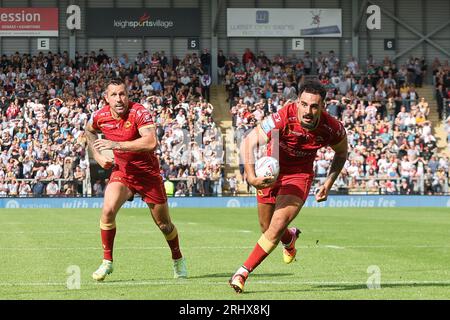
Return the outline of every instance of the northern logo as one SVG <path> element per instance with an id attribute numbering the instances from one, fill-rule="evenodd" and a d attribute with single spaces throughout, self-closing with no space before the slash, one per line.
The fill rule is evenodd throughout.
<path id="1" fill-rule="evenodd" d="M 239 200 L 235 199 L 230 199 L 229 201 L 228 199 L 227 206 L 228 207 L 240 207 L 241 205 Z"/>
<path id="2" fill-rule="evenodd" d="M 20 208 L 20 205 L 18 201 L 14 200 L 10 200 L 6 202 L 5 207 L 6 208 L 11 209 Z"/>
<path id="3" fill-rule="evenodd" d="M 269 11 L 265 10 L 257 10 L 256 13 L 256 23 L 259 24 L 265 24 L 269 23 Z"/>

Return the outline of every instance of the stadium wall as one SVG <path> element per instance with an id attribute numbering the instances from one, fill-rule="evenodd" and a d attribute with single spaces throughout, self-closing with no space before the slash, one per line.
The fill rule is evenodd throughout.
<path id="1" fill-rule="evenodd" d="M 119 56 L 123 53 L 127 53 L 132 61 L 139 52 L 146 50 L 151 52 L 164 50 L 168 56 L 176 55 L 182 57 L 188 52 L 199 52 L 204 48 L 211 49 L 212 27 L 211 0 L 130 0 L 123 2 L 112 0 L 1 0 L 1 7 L 59 7 L 59 38 L 50 37 L 50 50 L 53 52 L 69 50 L 69 39 L 71 32 L 66 28 L 67 6 L 73 3 L 81 7 L 81 30 L 75 32 L 76 42 L 76 50 L 82 53 L 93 50 L 97 52 L 102 47 L 108 55 Z M 227 38 L 227 8 L 342 8 L 342 38 L 305 38 L 305 49 L 316 55 L 318 51 L 327 52 L 332 49 L 342 61 L 347 62 L 352 50 L 352 41 L 353 23 L 358 17 L 352 15 L 352 0 L 311 0 L 307 1 L 287 0 L 224 0 L 224 4 L 219 12 L 217 24 L 217 34 L 218 48 L 223 50 L 226 56 L 235 52 L 240 58 L 246 47 L 256 52 L 263 50 L 270 58 L 277 54 L 303 56 L 303 51 L 292 51 L 292 38 L 266 38 L 262 37 L 244 38 Z M 169 37 L 153 38 L 147 37 L 113 38 L 87 37 L 85 16 L 87 8 L 113 8 L 121 8 L 183 8 L 199 8 L 201 12 L 201 33 L 194 36 L 200 38 L 200 47 L 196 50 L 187 50 L 187 37 Z M 420 37 L 382 11 L 381 16 L 382 25 L 381 30 L 368 30 L 366 26 L 367 14 L 363 14 L 359 28 L 359 63 L 364 66 L 368 54 L 372 54 L 379 63 L 386 56 L 393 57 L 417 42 Z M 447 22 L 450 14 L 450 1 L 444 0 L 372 0 L 371 3 L 378 5 L 425 36 Z M 0 37 L 0 53 L 9 55 L 15 52 L 38 54 L 36 37 Z M 409 51 L 398 57 L 397 63 L 403 64 L 409 56 L 425 57 L 430 66 L 435 56 L 444 61 L 450 58 L 425 40 Z M 430 39 L 445 50 L 450 51 L 450 24 L 431 35 Z M 396 50 L 384 50 L 384 39 L 396 38 Z"/>
<path id="2" fill-rule="evenodd" d="M 311 195 L 307 200 L 305 206 L 316 208 L 320 207 L 339 208 L 383 208 L 406 207 L 445 207 L 450 208 L 450 198 L 445 196 L 387 196 L 356 195 L 352 196 L 330 196 L 326 202 L 317 203 Z M 103 204 L 103 198 L 0 198 L 0 209 L 31 208 L 101 208 Z M 169 206 L 172 208 L 197 208 L 202 207 L 207 208 L 256 207 L 256 199 L 253 195 L 248 197 L 223 197 L 199 198 L 195 197 L 179 198 L 169 198 Z M 139 199 L 135 199 L 131 202 L 126 202 L 122 208 L 147 208 L 147 205 Z"/>

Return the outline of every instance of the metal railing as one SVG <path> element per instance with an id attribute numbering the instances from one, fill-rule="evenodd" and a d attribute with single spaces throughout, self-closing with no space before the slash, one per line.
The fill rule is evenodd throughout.
<path id="1" fill-rule="evenodd" d="M 398 177 L 392 178 L 355 178 L 353 187 L 349 181 L 337 180 L 331 189 L 330 194 L 349 195 L 443 195 L 450 195 L 450 189 L 448 176 L 437 181 L 435 179 L 429 183 L 423 178 L 410 179 Z M 200 183 L 196 176 L 179 178 L 173 178 L 167 179 L 174 184 L 174 192 L 172 196 L 176 197 L 181 196 L 185 197 L 200 196 L 208 197 L 221 196 L 254 196 L 256 193 L 256 189 L 245 182 L 240 182 L 245 184 L 245 188 L 249 192 L 243 192 L 238 183 L 235 192 L 231 191 L 228 184 L 224 178 L 216 179 L 208 179 Z M 73 196 L 84 197 L 89 197 L 94 196 L 85 189 L 86 184 L 82 181 L 62 179 L 53 179 L 60 187 L 61 193 L 54 195 L 49 195 L 43 194 L 38 197 L 69 197 Z M 73 183 L 77 186 L 80 182 L 83 186 L 83 194 L 64 194 L 61 189 L 62 183 Z M 310 195 L 313 195 L 326 178 L 315 178 L 310 191 Z M 176 194 L 178 182 L 182 182 L 186 185 L 185 192 Z M 0 195 L 0 197 L 34 197 L 38 196 L 32 193 L 28 195 Z M 36 179 L 14 179 L 19 182 L 24 181 L 29 182 L 31 187 Z M 401 189 L 403 180 L 407 181 L 408 189 L 404 190 Z M 40 180 L 46 184 L 51 180 Z M 376 182 L 376 184 L 368 184 L 368 182 Z M 404 191 L 409 189 L 409 192 Z"/>
<path id="2" fill-rule="evenodd" d="M 63 179 L 58 179 L 12 179 L 15 181 L 19 182 L 19 184 L 23 181 L 27 182 L 31 188 L 31 192 L 25 195 L 21 195 L 18 187 L 17 194 L 11 194 L 9 193 L 5 195 L 0 193 L 0 198 L 11 197 L 59 197 L 78 196 L 80 197 L 88 195 L 87 184 L 86 178 L 82 181 L 74 179 Z M 59 192 L 54 195 L 50 195 L 46 194 L 46 190 L 47 186 L 51 181 L 55 181 L 59 188 Z M 44 186 L 43 187 L 43 194 L 39 195 L 34 194 L 33 190 L 33 186 L 38 182 L 36 181 L 42 182 Z M 65 194 L 62 186 L 67 183 L 72 184 L 75 188 L 73 193 Z M 82 186 L 82 190 L 81 194 L 78 192 L 76 187 L 80 185 Z"/>
<path id="3" fill-rule="evenodd" d="M 92 196 L 92 192 L 91 177 L 89 167 L 85 171 L 86 173 L 85 178 L 83 182 L 83 194 L 85 194 L 89 196 Z M 85 155 L 85 159 L 89 164 L 89 155 L 87 151 Z M 84 148 L 87 148 L 87 144 L 86 147 Z"/>
<path id="4" fill-rule="evenodd" d="M 173 196 L 177 197 L 180 196 L 215 196 L 230 195 L 231 193 L 227 192 L 224 187 L 225 183 L 225 179 L 221 177 L 217 179 L 207 179 L 203 180 L 198 178 L 195 176 L 188 176 L 190 177 L 171 178 L 167 179 L 174 184 L 173 192 Z M 185 188 L 181 189 L 182 191 L 177 193 L 179 189 L 180 182 L 184 184 Z"/>
<path id="5" fill-rule="evenodd" d="M 405 194 L 414 195 L 445 195 L 449 194 L 449 183 L 448 176 L 437 180 L 433 176 L 433 180 L 428 180 L 423 177 L 419 178 L 392 177 L 386 178 L 364 178 L 366 177 L 354 179 L 357 183 L 353 186 L 349 183 L 340 183 L 338 178 L 331 190 L 333 193 L 342 194 L 366 194 L 389 195 L 401 195 Z M 314 187 L 322 184 L 325 178 L 316 178 L 311 189 L 311 193 L 314 193 Z M 403 181 L 405 181 L 405 185 L 407 188 L 402 189 Z"/>
<path id="6" fill-rule="evenodd" d="M 400 177 L 390 178 L 355 178 L 356 183 L 352 186 L 349 181 L 340 183 L 339 178 L 335 183 L 330 191 L 330 194 L 349 195 L 432 195 L 450 195 L 449 179 L 446 177 L 439 182 L 439 184 L 433 184 L 433 180 L 428 186 L 426 179 L 422 178 L 417 178 L 409 179 Z M 326 178 L 322 178 L 316 177 L 313 181 L 309 194 L 314 195 L 318 188 L 322 185 Z M 256 194 L 256 188 L 249 186 L 250 192 L 240 192 L 239 195 L 243 196 Z M 401 189 L 403 179 L 406 180 L 409 191 Z M 370 181 L 374 181 L 377 183 L 371 186 L 366 183 Z M 224 194 L 228 195 L 229 191 L 225 190 Z"/>

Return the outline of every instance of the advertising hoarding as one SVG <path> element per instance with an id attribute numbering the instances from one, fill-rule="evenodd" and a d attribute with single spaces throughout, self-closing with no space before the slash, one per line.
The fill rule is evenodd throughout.
<path id="1" fill-rule="evenodd" d="M 20 7 L 16 8 L 0 8 L 0 36 L 5 37 L 42 37 L 40 36 L 54 37 L 58 37 L 58 8 L 23 8 Z"/>
<path id="2" fill-rule="evenodd" d="M 87 35 L 90 37 L 150 37 L 193 36 L 198 36 L 200 33 L 200 9 L 196 8 L 96 8 L 88 8 L 86 15 Z"/>
<path id="3" fill-rule="evenodd" d="M 342 9 L 322 9 L 318 8 L 310 9 L 294 9 L 250 8 L 239 9 L 235 8 L 227 8 L 227 36 L 230 37 L 342 37 Z"/>

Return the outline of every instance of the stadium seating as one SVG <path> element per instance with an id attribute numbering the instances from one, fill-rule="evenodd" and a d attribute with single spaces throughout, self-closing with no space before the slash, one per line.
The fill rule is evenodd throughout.
<path id="1" fill-rule="evenodd" d="M 286 101 L 294 99 L 305 80 L 314 76 L 327 87 L 326 107 L 328 112 L 342 121 L 346 127 L 352 151 L 343 173 L 332 190 L 337 193 L 386 193 L 437 194 L 448 191 L 448 146 L 450 120 L 440 121 L 447 116 L 449 66 L 433 63 L 433 86 L 423 84 L 423 74 L 413 74 L 407 67 L 418 59 L 411 58 L 398 68 L 387 58 L 378 63 L 369 57 L 364 68 L 352 57 L 346 62 L 340 61 L 333 51 L 317 55 L 313 62 L 307 52 L 303 58 L 277 56 L 269 58 L 263 53 L 243 56 L 241 61 L 235 53 L 225 58 L 224 72 L 220 80 L 223 85 L 210 87 L 209 75 L 197 54 L 186 54 L 183 59 L 168 59 L 162 52 L 133 58 L 125 55 L 118 58 L 92 52 L 77 56 L 73 62 L 65 54 L 51 53 L 34 56 L 19 53 L 2 57 L 0 68 L 0 107 L 2 114 L 0 181 L 0 196 L 102 196 L 107 181 L 91 181 L 88 155 L 83 130 L 92 113 L 103 106 L 102 91 L 107 79 L 117 75 L 126 79 L 131 100 L 143 104 L 151 113 L 156 124 L 160 147 L 157 152 L 163 178 L 175 183 L 174 196 L 241 194 L 255 193 L 246 183 L 242 165 L 236 163 L 239 144 L 248 132 L 265 117 L 277 111 Z M 315 164 L 317 179 L 312 192 L 323 179 L 332 157 L 330 148 L 319 152 Z M 223 136 L 231 131 L 234 138 L 224 141 Z M 225 166 L 225 157 L 234 164 Z M 401 189 L 405 180 L 408 186 Z"/>
<path id="2" fill-rule="evenodd" d="M 222 136 L 212 117 L 214 106 L 203 97 L 209 97 L 209 85 L 199 57 L 194 54 L 187 54 L 182 60 L 169 62 L 163 53 L 154 52 L 151 60 L 141 56 L 134 59 L 124 55 L 118 58 L 108 57 L 107 53 L 91 51 L 83 56 L 77 53 L 75 61 L 71 61 L 65 54 L 53 53 L 33 55 L 16 53 L 8 57 L 3 55 L 0 66 L 0 77 L 2 85 L 0 96 L 0 107 L 2 114 L 0 181 L 0 196 L 102 196 L 107 181 L 96 180 L 95 184 L 90 181 L 89 160 L 83 130 L 92 113 L 103 106 L 102 92 L 107 79 L 116 76 L 125 78 L 132 101 L 141 103 L 152 112 L 161 148 L 157 152 L 161 165 L 161 173 L 164 178 L 176 182 L 176 196 L 197 195 L 205 196 L 222 193 L 223 178 L 222 165 L 223 151 Z"/>
<path id="3" fill-rule="evenodd" d="M 327 88 L 326 107 L 328 112 L 342 121 L 347 129 L 351 151 L 344 171 L 334 186 L 333 191 L 337 193 L 392 194 L 441 194 L 448 191 L 448 171 L 447 136 L 444 132 L 444 125 L 438 118 L 437 104 L 429 86 L 423 85 L 423 74 L 415 74 L 408 70 L 408 65 L 424 62 L 412 57 L 397 70 L 387 56 L 382 62 L 378 63 L 369 57 L 364 70 L 352 56 L 346 64 L 340 61 L 331 50 L 328 54 L 318 54 L 315 60 L 316 78 Z M 279 110 L 287 100 L 294 100 L 305 79 L 312 77 L 309 70 L 305 70 L 305 61 L 309 59 L 309 53 L 305 53 L 305 57 L 298 59 L 291 57 L 276 57 L 271 62 L 267 57 L 260 55 L 255 57 L 254 63 L 228 59 L 225 68 L 225 85 L 228 92 L 230 111 L 233 121 L 236 150 L 243 137 L 265 117 Z M 324 178 L 333 156 L 331 149 L 319 150 L 315 163 L 316 181 L 311 189 L 312 193 Z M 445 83 L 444 78 L 449 77 L 449 68 L 439 67 L 439 71 L 433 80 L 436 84 Z M 245 180 L 244 171 L 240 167 L 240 192 L 245 193 L 251 191 Z M 433 166 L 432 175 L 428 176 L 424 168 L 430 165 L 430 160 Z M 382 156 L 390 160 L 385 166 Z M 433 154 L 436 158 L 437 167 L 434 166 Z M 443 172 L 442 177 L 438 177 L 439 172 Z M 231 177 L 237 172 L 230 172 Z M 443 92 L 449 91 L 444 87 Z"/>

